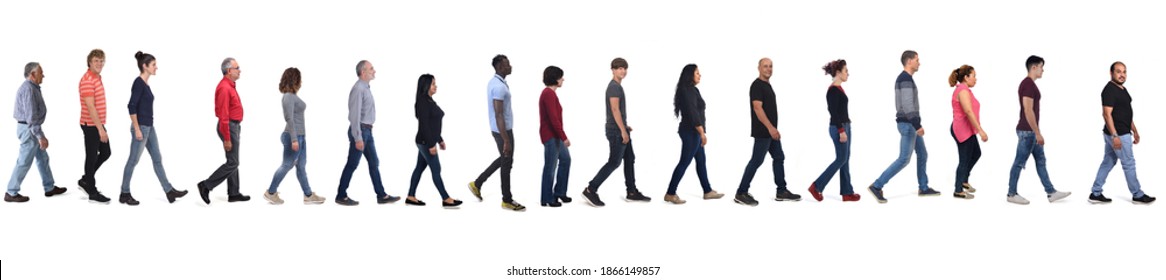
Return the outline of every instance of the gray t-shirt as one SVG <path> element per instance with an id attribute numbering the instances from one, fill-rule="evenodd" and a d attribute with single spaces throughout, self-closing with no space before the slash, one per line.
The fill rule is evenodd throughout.
<path id="1" fill-rule="evenodd" d="M 605 107 L 607 108 L 606 113 L 606 125 L 610 128 L 614 128 L 618 129 L 618 126 L 613 115 L 610 100 L 611 97 L 619 98 L 619 110 L 621 113 L 621 119 L 626 127 L 628 125 L 626 119 L 627 114 L 626 107 L 626 100 L 624 91 L 621 85 L 613 79 L 609 84 L 607 88 L 604 100 Z"/>

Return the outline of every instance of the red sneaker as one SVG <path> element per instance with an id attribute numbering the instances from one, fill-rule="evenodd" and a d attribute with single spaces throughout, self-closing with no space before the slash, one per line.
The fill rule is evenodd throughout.
<path id="1" fill-rule="evenodd" d="M 812 183 L 808 190 L 813 197 L 818 201 L 822 201 L 823 199 L 823 195 L 817 190 L 816 185 L 815 183 Z"/>
<path id="2" fill-rule="evenodd" d="M 861 200 L 860 199 L 860 195 L 856 193 L 855 194 L 845 195 L 842 196 L 844 202 L 857 201 Z"/>

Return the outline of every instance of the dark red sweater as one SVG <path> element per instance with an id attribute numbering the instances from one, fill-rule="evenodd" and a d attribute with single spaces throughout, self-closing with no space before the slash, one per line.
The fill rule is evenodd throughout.
<path id="1" fill-rule="evenodd" d="M 562 108 L 555 91 L 546 87 L 540 96 L 539 101 L 540 129 L 540 135 L 542 143 L 545 143 L 552 138 L 557 138 L 563 141 L 569 140 L 563 128 L 562 113 Z"/>

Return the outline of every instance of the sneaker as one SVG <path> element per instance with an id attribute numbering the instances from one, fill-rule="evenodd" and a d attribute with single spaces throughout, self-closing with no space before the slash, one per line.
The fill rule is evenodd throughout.
<path id="1" fill-rule="evenodd" d="M 920 190 L 918 193 L 919 196 L 937 196 L 941 194 L 942 193 L 932 188 L 928 188 L 924 190 Z"/>
<path id="2" fill-rule="evenodd" d="M 323 203 L 327 200 L 323 197 L 319 196 L 315 193 L 313 192 L 309 196 L 305 196 L 304 201 L 303 199 L 304 204 L 311 204 L 318 205 Z"/>
<path id="3" fill-rule="evenodd" d="M 4 201 L 6 202 L 10 202 L 21 203 L 29 201 L 29 198 L 25 196 L 19 194 L 13 195 L 6 193 L 5 194 Z"/>
<path id="4" fill-rule="evenodd" d="M 62 194 L 66 192 L 67 190 L 66 188 L 62 188 L 55 186 L 50 190 L 45 192 L 45 196 L 47 197 L 51 197 L 53 196 Z"/>
<path id="5" fill-rule="evenodd" d="M 1133 199 L 1133 203 L 1136 204 L 1150 204 L 1152 203 L 1157 199 L 1147 194 L 1143 194 L 1143 196 L 1136 198 Z"/>
<path id="6" fill-rule="evenodd" d="M 815 200 L 819 201 L 819 202 L 823 200 L 823 196 L 817 189 L 816 184 L 811 184 L 811 185 L 808 190 Z"/>
<path id="7" fill-rule="evenodd" d="M 581 193 L 588 205 L 595 207 L 601 207 L 605 206 L 605 203 L 601 201 L 598 195 L 591 190 L 591 188 L 585 188 L 585 190 Z"/>
<path id="8" fill-rule="evenodd" d="M 1011 203 L 1022 205 L 1027 205 L 1031 202 L 1023 197 L 1019 195 L 1011 195 L 1013 196 L 1008 196 L 1007 201 Z"/>
<path id="9" fill-rule="evenodd" d="M 777 190 L 775 197 L 775 201 L 801 201 L 801 196 L 797 194 L 794 194 L 787 189 L 783 187 Z"/>
<path id="10" fill-rule="evenodd" d="M 630 202 L 650 202 L 651 198 L 643 195 L 641 192 L 637 191 L 629 191 L 625 197 L 625 201 Z"/>
<path id="11" fill-rule="evenodd" d="M 965 192 L 971 193 L 975 193 L 976 191 L 977 190 L 968 183 L 963 183 L 962 185 L 965 190 Z"/>
<path id="12" fill-rule="evenodd" d="M 878 202 L 879 203 L 886 203 L 887 199 L 883 196 L 883 191 L 880 189 L 876 188 L 872 185 L 868 187 L 868 189 Z"/>
<path id="13" fill-rule="evenodd" d="M 1088 199 L 1090 203 L 1094 204 L 1105 203 L 1109 203 L 1113 200 L 1106 197 L 1102 194 L 1090 194 L 1089 198 Z"/>
<path id="14" fill-rule="evenodd" d="M 356 206 L 360 203 L 348 197 L 343 197 L 345 198 L 337 198 L 335 201 L 337 204 L 345 206 Z"/>
<path id="15" fill-rule="evenodd" d="M 954 192 L 953 197 L 957 198 L 966 199 L 973 199 L 974 197 L 974 195 L 966 191 L 964 192 L 955 193 Z"/>
<path id="16" fill-rule="evenodd" d="M 526 207 L 514 201 L 510 201 L 512 202 L 503 202 L 501 206 L 505 209 L 514 211 L 518 212 L 522 212 L 526 210 Z"/>
<path id="17" fill-rule="evenodd" d="M 1048 200 L 1050 203 L 1058 201 L 1067 197 L 1071 194 L 1071 192 L 1067 192 L 1055 191 L 1054 193 L 1050 194 L 1047 195 Z"/>
<path id="18" fill-rule="evenodd" d="M 703 199 L 707 200 L 714 199 L 719 199 L 721 198 L 725 195 L 717 192 L 714 190 L 703 195 Z"/>
<path id="19" fill-rule="evenodd" d="M 88 200 L 93 203 L 106 204 L 108 204 L 111 200 L 111 199 L 105 196 L 98 191 L 94 188 L 92 192 L 90 192 L 88 196 Z"/>
<path id="20" fill-rule="evenodd" d="M 759 203 L 748 193 L 744 193 L 740 194 L 737 194 L 734 199 L 734 203 L 735 202 L 739 204 L 750 206 L 757 206 Z"/>
<path id="21" fill-rule="evenodd" d="M 171 191 L 167 192 L 166 195 L 167 199 L 169 203 L 173 203 L 175 202 L 177 198 L 179 198 L 183 197 L 188 194 L 188 191 L 184 190 L 171 189 Z"/>
<path id="22" fill-rule="evenodd" d="M 855 202 L 860 200 L 861 196 L 858 194 L 851 194 L 847 195 L 842 195 L 843 201 L 846 202 Z"/>
<path id="23" fill-rule="evenodd" d="M 402 198 L 401 197 L 389 195 L 387 193 L 386 195 L 377 199 L 377 203 L 380 204 L 386 204 L 393 203 L 398 201 Z"/>
<path id="24" fill-rule="evenodd" d="M 666 195 L 664 199 L 665 202 L 667 202 L 678 205 L 687 203 L 686 202 L 686 201 L 681 199 L 676 195 Z"/>
<path id="25" fill-rule="evenodd" d="M 483 201 L 480 190 L 476 183 L 471 181 L 468 185 L 471 192 L 480 202 Z"/>
<path id="26" fill-rule="evenodd" d="M 238 194 L 234 195 L 229 195 L 228 198 L 228 202 L 245 202 L 250 200 L 250 196 L 241 194 Z"/>
<path id="27" fill-rule="evenodd" d="M 274 193 L 263 192 L 263 198 L 271 204 L 274 205 L 280 205 L 284 203 L 284 201 L 279 197 L 278 192 Z"/>
<path id="28" fill-rule="evenodd" d="M 126 204 L 130 206 L 136 206 L 140 204 L 140 202 L 133 198 L 131 194 L 129 193 L 121 193 L 119 197 L 119 203 Z"/>

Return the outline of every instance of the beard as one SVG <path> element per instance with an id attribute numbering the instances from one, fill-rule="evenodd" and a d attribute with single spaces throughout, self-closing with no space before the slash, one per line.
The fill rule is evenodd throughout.
<path id="1" fill-rule="evenodd" d="M 1123 85 L 1124 83 L 1125 82 L 1117 79 L 1112 79 L 1112 82 L 1118 85 Z"/>

